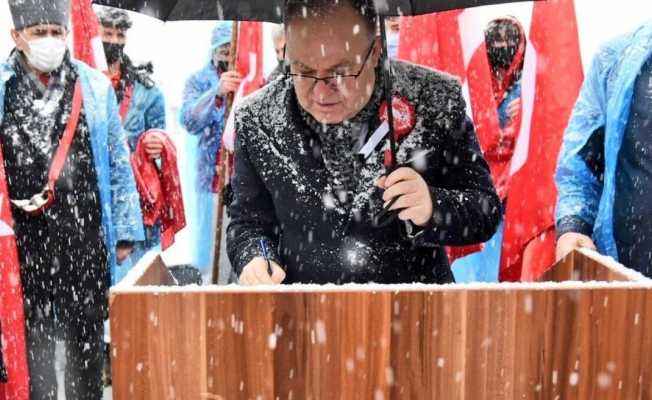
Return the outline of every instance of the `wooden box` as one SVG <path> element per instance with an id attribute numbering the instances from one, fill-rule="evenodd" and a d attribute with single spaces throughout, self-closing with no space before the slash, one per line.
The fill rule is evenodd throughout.
<path id="1" fill-rule="evenodd" d="M 624 399 L 652 399 L 652 282 L 592 252 L 583 250 L 572 254 L 548 272 L 545 283 L 523 284 L 418 285 L 368 286 L 299 286 L 272 288 L 146 286 L 174 284 L 159 259 L 149 261 L 124 284 L 111 290 L 113 393 L 115 399 L 385 399 Z"/>

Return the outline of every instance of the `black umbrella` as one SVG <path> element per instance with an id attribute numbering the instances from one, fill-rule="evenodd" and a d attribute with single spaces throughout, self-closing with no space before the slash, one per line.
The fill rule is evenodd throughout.
<path id="1" fill-rule="evenodd" d="M 115 7 L 138 12 L 166 21 L 191 20 L 220 20 L 261 21 L 281 23 L 283 19 L 283 11 L 286 0 L 94 0 L 93 3 Z M 418 15 L 442 11 L 488 5 L 528 0 L 374 0 L 378 13 L 385 16 Z"/>

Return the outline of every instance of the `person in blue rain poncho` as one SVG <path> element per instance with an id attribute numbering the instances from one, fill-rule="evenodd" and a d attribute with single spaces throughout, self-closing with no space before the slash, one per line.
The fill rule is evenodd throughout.
<path id="1" fill-rule="evenodd" d="M 107 62 L 109 69 L 108 73 L 117 97 L 123 127 L 126 132 L 130 151 L 134 152 L 141 135 L 151 129 L 166 129 L 166 117 L 164 96 L 151 77 L 153 71 L 151 64 L 136 66 L 124 52 L 127 39 L 127 32 L 133 25 L 132 21 L 127 12 L 116 8 L 102 7 L 97 14 L 100 25 L 100 32 Z M 145 227 L 145 242 L 136 242 L 133 254 L 125 263 L 112 269 L 112 282 L 117 283 L 123 278 L 131 267 L 149 250 L 160 248 L 160 222 L 155 225 Z M 154 159 L 159 159 L 163 148 L 163 138 L 157 135 L 150 135 L 146 140 L 146 149 L 149 156 Z"/>
<path id="2" fill-rule="evenodd" d="M 0 64 L 0 137 L 20 265 L 25 312 L 31 399 L 56 399 L 57 383 L 54 364 L 56 339 L 63 339 L 66 347 L 65 393 L 69 399 L 99 399 L 102 395 L 101 371 L 103 364 L 102 339 L 103 325 L 108 309 L 109 265 L 122 262 L 131 252 L 134 242 L 143 240 L 142 217 L 124 132 L 121 127 L 115 95 L 107 78 L 84 64 L 73 59 L 66 47 L 69 2 L 65 0 L 11 0 L 9 4 L 15 27 L 11 34 L 16 46 L 7 60 Z M 74 135 L 60 172 L 52 187 L 54 194 L 47 204 L 36 200 L 47 182 L 51 163 L 68 123 Z M 77 124 L 70 123 L 76 110 L 80 110 Z"/>
<path id="3" fill-rule="evenodd" d="M 236 71 L 228 71 L 228 64 L 232 34 L 232 22 L 222 21 L 217 24 L 212 34 L 209 62 L 205 67 L 187 80 L 184 91 L 181 115 L 181 122 L 187 131 L 197 139 L 189 141 L 187 156 L 191 163 L 190 169 L 195 169 L 191 175 L 191 182 L 195 187 L 190 196 L 186 196 L 188 207 L 187 217 L 192 239 L 192 265 L 197 268 L 204 269 L 209 266 L 212 257 L 214 230 L 215 204 L 217 200 L 215 195 L 217 167 L 217 157 L 226 120 L 226 96 L 236 91 L 241 82 L 241 77 Z"/>
<path id="4" fill-rule="evenodd" d="M 577 247 L 593 248 L 648 276 L 652 276 L 652 220 L 648 217 L 652 211 L 652 199 L 649 195 L 652 179 L 652 24 L 647 24 L 633 32 L 617 38 L 603 46 L 595 57 L 572 114 L 564 139 L 556 176 L 558 189 L 557 214 L 557 259 L 561 258 Z"/>

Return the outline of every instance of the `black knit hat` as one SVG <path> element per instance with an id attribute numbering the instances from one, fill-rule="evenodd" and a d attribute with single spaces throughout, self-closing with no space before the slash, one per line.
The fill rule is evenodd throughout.
<path id="1" fill-rule="evenodd" d="M 107 27 L 125 31 L 131 28 L 133 25 L 131 18 L 127 12 L 121 9 L 114 8 L 110 7 L 102 7 L 97 11 L 97 16 L 101 25 Z"/>
<path id="2" fill-rule="evenodd" d="M 15 29 L 20 30 L 34 26 L 44 24 L 53 24 L 67 27 L 69 18 L 69 0 L 9 0 L 9 6 Z"/>

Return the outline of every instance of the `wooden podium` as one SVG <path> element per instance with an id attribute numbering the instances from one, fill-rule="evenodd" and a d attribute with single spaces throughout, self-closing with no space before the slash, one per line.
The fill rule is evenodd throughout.
<path id="1" fill-rule="evenodd" d="M 113 393 L 115 399 L 306 399 L 547 399 L 652 399 L 652 282 L 589 251 L 574 252 L 547 273 L 547 283 L 431 286 L 423 285 L 371 286 L 304 286 L 271 288 L 146 286 L 174 284 L 159 258 L 149 261 L 124 284 L 111 290 Z"/>

